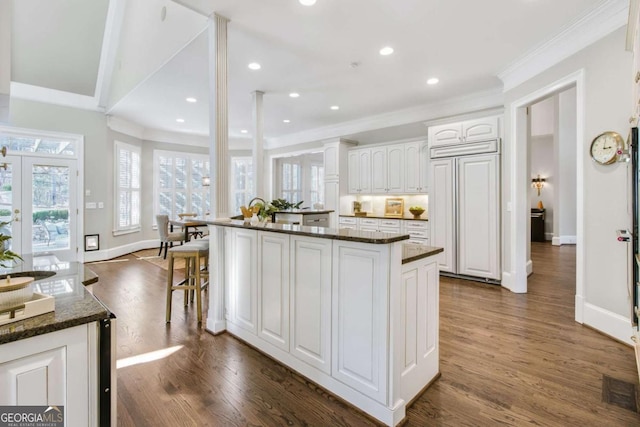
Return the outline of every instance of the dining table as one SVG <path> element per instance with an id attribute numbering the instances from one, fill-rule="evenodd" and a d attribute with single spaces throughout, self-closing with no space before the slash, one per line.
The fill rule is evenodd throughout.
<path id="1" fill-rule="evenodd" d="M 190 241 L 191 237 L 197 238 L 198 237 L 203 237 L 204 233 L 197 228 L 200 227 L 206 227 L 207 223 L 205 219 L 201 217 L 183 217 L 176 219 L 170 219 L 169 222 L 170 227 L 170 231 L 174 231 L 174 226 L 180 227 L 184 229 L 185 233 L 185 241 Z M 191 228 L 194 231 L 190 231 Z"/>

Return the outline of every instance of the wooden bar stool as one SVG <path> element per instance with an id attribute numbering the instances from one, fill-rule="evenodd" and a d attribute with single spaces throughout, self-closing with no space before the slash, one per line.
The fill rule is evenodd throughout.
<path id="1" fill-rule="evenodd" d="M 208 257 L 209 251 L 207 242 L 202 241 L 202 243 L 189 243 L 178 247 L 174 247 L 169 250 L 169 264 L 168 269 L 167 292 L 166 321 L 168 324 L 171 320 L 172 298 L 172 294 L 174 290 L 184 290 L 184 306 L 188 306 L 189 296 L 189 291 L 191 291 L 191 302 L 195 294 L 197 305 L 197 315 L 198 323 L 202 323 L 202 290 L 208 286 Z M 185 259 L 185 280 L 173 285 L 174 259 Z M 205 258 L 205 270 L 201 271 L 201 259 Z M 204 278 L 206 283 L 201 283 Z"/>

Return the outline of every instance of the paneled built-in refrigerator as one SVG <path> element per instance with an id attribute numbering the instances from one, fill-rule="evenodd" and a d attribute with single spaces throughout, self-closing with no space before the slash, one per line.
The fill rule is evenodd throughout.
<path id="1" fill-rule="evenodd" d="M 445 248 L 440 269 L 442 273 L 495 282 L 500 281 L 500 231 L 499 227 L 500 167 L 499 139 L 477 143 L 434 147 L 430 151 L 430 173 L 429 218 L 431 238 L 431 245 Z"/>

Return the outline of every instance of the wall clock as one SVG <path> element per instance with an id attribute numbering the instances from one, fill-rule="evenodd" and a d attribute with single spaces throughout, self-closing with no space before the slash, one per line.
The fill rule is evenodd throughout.
<path id="1" fill-rule="evenodd" d="M 624 147 L 624 141 L 621 135 L 616 132 L 609 131 L 601 134 L 594 138 L 591 145 L 590 154 L 593 160 L 598 163 L 604 165 L 609 165 L 615 162 L 619 153 Z"/>

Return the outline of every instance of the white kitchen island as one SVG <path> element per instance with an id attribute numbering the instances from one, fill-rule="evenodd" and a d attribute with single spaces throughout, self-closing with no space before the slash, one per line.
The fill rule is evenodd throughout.
<path id="1" fill-rule="evenodd" d="M 439 375 L 438 302 L 439 285 L 438 262 L 442 249 L 404 243 L 410 236 L 405 235 L 280 224 L 253 226 L 241 221 L 215 220 L 209 222 L 211 243 L 210 258 L 211 275 L 207 329 L 214 334 L 228 331 L 387 425 L 396 425 L 404 419 L 406 406 Z"/>

